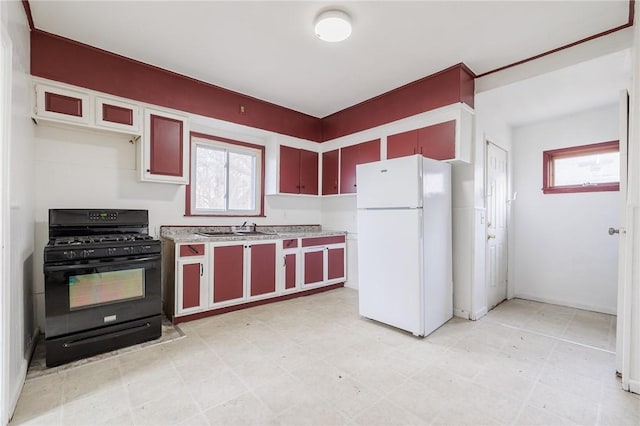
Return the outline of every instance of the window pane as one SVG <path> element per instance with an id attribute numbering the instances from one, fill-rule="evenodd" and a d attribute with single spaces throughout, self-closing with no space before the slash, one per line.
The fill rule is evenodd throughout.
<path id="1" fill-rule="evenodd" d="M 226 178 L 225 161 L 226 153 L 222 150 L 196 145 L 196 157 L 195 198 L 195 209 L 225 210 L 225 198 Z"/>
<path id="2" fill-rule="evenodd" d="M 564 158 L 556 158 L 554 161 L 554 186 L 594 184 L 612 182 L 619 182 L 620 171 L 619 152 L 608 152 L 604 153 Z"/>
<path id="3" fill-rule="evenodd" d="M 255 156 L 249 154 L 229 152 L 229 210 L 254 210 L 255 206 L 255 188 L 254 184 L 255 180 Z"/>

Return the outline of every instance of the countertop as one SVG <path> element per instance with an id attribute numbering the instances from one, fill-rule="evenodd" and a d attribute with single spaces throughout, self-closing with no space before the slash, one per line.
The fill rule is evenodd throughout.
<path id="1" fill-rule="evenodd" d="M 291 226 L 258 226 L 257 230 L 266 234 L 252 234 L 248 235 L 244 234 L 211 236 L 200 235 L 204 232 L 230 232 L 232 227 L 181 227 L 165 226 L 161 227 L 161 238 L 172 241 L 176 243 L 195 242 L 213 242 L 236 241 L 263 240 L 281 239 L 304 238 L 335 236 L 346 236 L 347 231 L 324 230 L 318 225 L 295 225 Z"/>

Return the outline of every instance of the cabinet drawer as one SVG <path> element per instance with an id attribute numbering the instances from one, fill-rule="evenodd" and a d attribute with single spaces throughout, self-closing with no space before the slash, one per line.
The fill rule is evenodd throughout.
<path id="1" fill-rule="evenodd" d="M 205 252 L 205 244 L 184 244 L 180 246 L 179 255 L 180 257 L 199 256 L 203 256 Z"/>
<path id="2" fill-rule="evenodd" d="M 345 236 L 331 236 L 329 237 L 320 237 L 306 238 L 302 239 L 302 247 L 317 246 L 333 244 L 345 243 Z"/>
<path id="3" fill-rule="evenodd" d="M 296 239 L 286 239 L 284 240 L 283 241 L 283 248 L 287 249 L 288 248 L 294 248 L 298 247 L 298 240 Z"/>

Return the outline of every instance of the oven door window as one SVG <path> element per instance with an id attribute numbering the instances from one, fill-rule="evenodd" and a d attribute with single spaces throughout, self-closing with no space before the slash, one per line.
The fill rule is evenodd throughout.
<path id="1" fill-rule="evenodd" d="M 71 311 L 89 307 L 128 300 L 143 298 L 145 289 L 145 268 L 132 269 L 76 275 L 69 276 L 69 307 Z"/>

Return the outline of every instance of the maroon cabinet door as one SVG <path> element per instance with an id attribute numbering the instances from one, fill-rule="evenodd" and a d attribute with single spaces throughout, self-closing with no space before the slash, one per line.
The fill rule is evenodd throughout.
<path id="1" fill-rule="evenodd" d="M 266 244 L 259 244 L 251 246 L 250 277 L 250 294 L 253 296 L 270 293 L 274 293 L 276 288 L 276 243 L 270 243 Z"/>
<path id="2" fill-rule="evenodd" d="M 426 157 L 438 160 L 445 160 L 455 158 L 455 128 L 456 122 L 453 120 L 447 122 L 419 129 L 418 132 L 418 142 L 419 152 Z"/>
<path id="3" fill-rule="evenodd" d="M 280 192 L 285 193 L 291 193 L 298 194 L 300 191 L 300 154 L 298 149 L 285 146 L 280 146 L 280 162 L 279 166 L 280 168 L 279 172 L 280 180 Z"/>
<path id="4" fill-rule="evenodd" d="M 242 298 L 244 294 L 243 289 L 243 277 L 244 249 L 243 245 L 214 247 L 213 252 L 213 302 L 216 303 L 235 299 Z"/>
<path id="5" fill-rule="evenodd" d="M 418 129 L 388 136 L 387 139 L 387 158 L 390 159 L 412 155 L 417 153 L 418 139 Z"/>
<path id="6" fill-rule="evenodd" d="M 356 178 L 356 165 L 372 162 L 380 160 L 380 139 L 374 140 L 347 147 L 341 149 L 340 174 L 340 193 L 355 193 L 357 189 Z"/>
<path id="7" fill-rule="evenodd" d="M 149 172 L 154 175 L 183 176 L 183 143 L 183 121 L 151 114 L 150 119 L 150 167 Z"/>
<path id="8" fill-rule="evenodd" d="M 329 248 L 328 251 L 328 278 L 329 280 L 337 278 L 341 278 L 345 276 L 344 253 L 344 248 Z"/>
<path id="9" fill-rule="evenodd" d="M 339 149 L 323 153 L 322 157 L 323 161 L 322 170 L 322 194 L 325 195 L 338 194 L 338 185 Z"/>
<path id="10" fill-rule="evenodd" d="M 63 95 L 47 91 L 45 94 L 45 110 L 47 111 L 78 117 L 82 117 L 82 99 Z"/>
<path id="11" fill-rule="evenodd" d="M 295 253 L 291 253 L 284 256 L 285 266 L 285 289 L 292 289 L 296 287 L 296 261 L 297 256 Z"/>
<path id="12" fill-rule="evenodd" d="M 318 195 L 318 153 L 306 150 L 299 150 L 300 159 L 299 162 L 299 171 L 300 193 L 303 194 Z"/>
<path id="13" fill-rule="evenodd" d="M 126 108 L 106 103 L 103 103 L 102 106 L 101 116 L 104 121 L 131 126 L 133 125 L 133 117 L 134 111 L 130 108 Z"/>
<path id="14" fill-rule="evenodd" d="M 340 170 L 340 194 L 349 193 L 356 193 L 356 179 L 355 170 L 357 163 L 359 150 L 358 145 L 353 145 L 341 149 Z"/>
<path id="15" fill-rule="evenodd" d="M 182 309 L 186 309 L 200 306 L 200 284 L 202 269 L 201 263 L 182 264 Z"/>
<path id="16" fill-rule="evenodd" d="M 304 252 L 304 284 L 313 284 L 318 283 L 324 281 L 323 265 L 324 263 L 324 249 L 320 249 L 316 251 Z"/>

